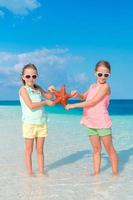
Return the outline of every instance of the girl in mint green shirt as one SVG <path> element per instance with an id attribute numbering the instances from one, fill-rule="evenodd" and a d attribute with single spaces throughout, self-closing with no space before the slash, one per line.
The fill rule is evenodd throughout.
<path id="1" fill-rule="evenodd" d="M 36 66 L 33 64 L 28 64 L 24 66 L 22 70 L 22 74 L 21 79 L 22 77 L 23 86 L 20 88 L 19 93 L 20 100 L 22 111 L 22 118 L 23 126 L 22 124 L 23 130 L 23 136 L 25 140 L 25 162 L 27 170 L 29 175 L 33 175 L 32 166 L 32 156 L 34 141 L 36 141 L 36 148 L 38 161 L 38 165 L 39 173 L 44 174 L 44 154 L 43 150 L 45 139 L 47 136 L 47 125 L 45 112 L 43 106 L 47 105 L 50 106 L 54 105 L 54 102 L 50 100 L 42 100 L 42 97 L 49 99 L 51 99 L 53 94 L 45 92 L 42 88 L 35 83 L 38 74 Z"/>

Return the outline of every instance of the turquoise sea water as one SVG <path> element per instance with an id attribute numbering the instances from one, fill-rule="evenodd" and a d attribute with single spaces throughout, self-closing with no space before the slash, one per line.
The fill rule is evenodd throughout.
<path id="1" fill-rule="evenodd" d="M 133 100 L 111 100 L 109 108 L 109 111 L 110 115 L 133 115 Z M 51 108 L 52 107 L 46 107 L 46 110 L 51 113 L 55 113 L 64 114 L 62 113 L 68 114 L 72 114 L 81 115 L 82 113 L 82 109 L 77 109 L 71 110 L 68 112 L 61 106 L 59 105 L 57 105 Z M 20 102 L 16 100 L 17 101 L 0 101 L 0 106 L 19 106 L 20 104 Z M 69 103 L 73 103 L 78 102 L 80 101 L 74 100 L 70 100 Z"/>
<path id="2" fill-rule="evenodd" d="M 112 101 L 109 110 L 113 124 L 113 141 L 119 156 L 120 173 L 119 177 L 112 177 L 109 159 L 103 148 L 102 153 L 102 162 L 101 175 L 98 177 L 91 176 L 93 167 L 92 164 L 92 150 L 85 129 L 80 124 L 80 120 L 82 113 L 82 109 L 77 109 L 70 111 L 66 111 L 62 106 L 46 107 L 48 117 L 49 131 L 49 135 L 46 141 L 44 150 L 45 154 L 45 166 L 48 176 L 40 177 L 38 173 L 35 149 L 34 148 L 33 167 L 35 173 L 35 177 L 27 177 L 24 166 L 24 144 L 22 136 L 21 123 L 21 110 L 18 101 L 14 102 L 0 102 L 0 136 L 1 140 L 0 145 L 0 199 L 11 200 L 89 200 L 133 200 L 133 100 L 118 100 L 116 101 Z"/>

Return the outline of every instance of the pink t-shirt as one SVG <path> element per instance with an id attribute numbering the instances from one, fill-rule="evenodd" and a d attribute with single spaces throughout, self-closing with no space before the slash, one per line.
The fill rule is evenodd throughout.
<path id="1" fill-rule="evenodd" d="M 109 116 L 108 109 L 110 99 L 110 95 L 106 95 L 102 100 L 95 105 L 94 106 L 84 107 L 83 112 L 83 116 L 81 120 L 81 124 L 85 126 L 86 127 L 99 129 L 110 128 L 112 124 L 111 120 Z M 86 97 L 86 101 L 89 102 L 97 93 L 100 87 L 100 84 L 92 84 L 85 95 Z"/>

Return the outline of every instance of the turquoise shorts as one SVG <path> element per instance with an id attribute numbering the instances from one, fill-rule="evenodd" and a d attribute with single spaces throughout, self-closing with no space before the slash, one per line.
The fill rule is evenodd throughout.
<path id="1" fill-rule="evenodd" d="M 99 135 L 97 136 L 102 136 L 111 135 L 112 133 L 112 129 L 110 128 L 99 129 L 91 128 L 87 128 L 88 135 L 90 136 Z"/>

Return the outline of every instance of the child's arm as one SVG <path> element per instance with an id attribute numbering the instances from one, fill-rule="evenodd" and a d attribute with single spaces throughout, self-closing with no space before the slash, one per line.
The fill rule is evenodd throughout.
<path id="1" fill-rule="evenodd" d="M 81 99 L 85 100 L 84 92 L 83 94 L 81 94 L 77 93 L 76 97 Z"/>
<path id="2" fill-rule="evenodd" d="M 78 97 L 77 98 L 85 100 L 88 92 L 88 90 L 82 94 L 78 93 L 77 90 L 74 90 L 70 92 L 72 93 L 70 94 L 74 97 Z"/>
<path id="3" fill-rule="evenodd" d="M 19 92 L 21 97 L 22 97 L 26 105 L 31 109 L 42 107 L 42 106 L 47 105 L 51 106 L 54 105 L 54 102 L 49 100 L 47 100 L 39 102 L 32 102 L 25 88 L 23 87 L 22 87 Z"/>
<path id="4" fill-rule="evenodd" d="M 110 89 L 108 85 L 109 84 L 103 84 L 96 95 L 95 94 L 94 98 L 87 102 L 87 101 L 82 102 L 80 103 L 70 104 L 66 105 L 66 108 L 67 110 L 73 108 L 82 107 L 91 106 L 89 107 L 94 106 L 108 94 L 110 93 Z"/>
<path id="5" fill-rule="evenodd" d="M 76 91 L 76 93 L 75 97 L 80 98 L 78 99 L 86 100 L 88 94 L 90 89 L 90 87 L 83 93 L 81 93 L 81 94 Z"/>
<path id="6" fill-rule="evenodd" d="M 49 92 L 44 91 L 41 87 L 40 89 L 41 93 L 44 98 L 51 99 L 53 98 L 53 94 L 52 93 L 48 91 Z"/>

